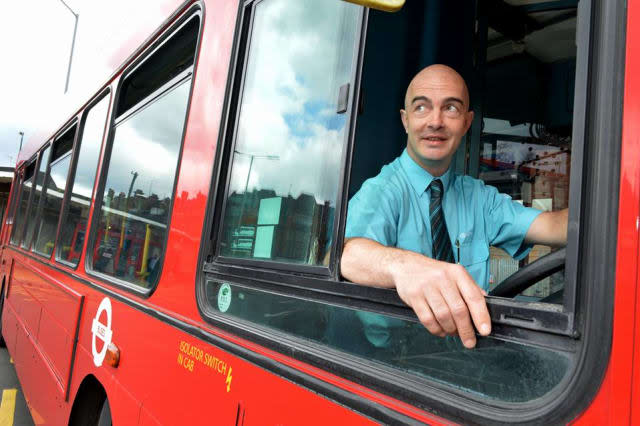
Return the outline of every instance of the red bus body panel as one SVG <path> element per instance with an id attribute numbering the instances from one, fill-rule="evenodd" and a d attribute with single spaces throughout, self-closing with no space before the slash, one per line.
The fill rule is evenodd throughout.
<path id="1" fill-rule="evenodd" d="M 625 79 L 621 166 L 616 276 L 615 289 L 613 336 L 611 355 L 607 373 L 597 396 L 587 411 L 577 419 L 576 424 L 605 425 L 640 424 L 640 317 L 637 313 L 640 306 L 640 293 L 637 288 L 640 278 L 638 269 L 640 251 L 638 233 L 638 225 L 640 218 L 640 163 L 638 159 L 640 151 L 640 81 L 640 56 L 636 46 L 640 44 L 640 29 L 632 23 L 640 19 L 640 8 L 637 1 L 629 0 L 627 12 Z"/>

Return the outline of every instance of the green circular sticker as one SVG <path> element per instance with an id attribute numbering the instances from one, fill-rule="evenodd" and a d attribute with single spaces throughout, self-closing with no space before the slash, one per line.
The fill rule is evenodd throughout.
<path id="1" fill-rule="evenodd" d="M 226 312 L 230 306 L 231 302 L 231 298 L 232 294 L 230 284 L 225 283 L 220 286 L 218 293 L 218 308 L 220 312 Z"/>

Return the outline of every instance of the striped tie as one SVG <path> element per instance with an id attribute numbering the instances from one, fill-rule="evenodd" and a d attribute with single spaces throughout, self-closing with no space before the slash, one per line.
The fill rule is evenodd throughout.
<path id="1" fill-rule="evenodd" d="M 430 211 L 430 216 L 433 246 L 433 259 L 454 263 L 454 259 L 453 252 L 442 210 L 442 202 L 443 186 L 441 180 L 435 178 L 429 186 L 431 190 Z"/>

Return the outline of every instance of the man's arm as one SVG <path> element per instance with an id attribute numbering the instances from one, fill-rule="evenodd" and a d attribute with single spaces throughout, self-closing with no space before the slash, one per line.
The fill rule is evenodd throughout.
<path id="1" fill-rule="evenodd" d="M 529 228 L 525 236 L 525 243 L 532 244 L 540 244 L 558 247 L 562 247 L 566 245 L 567 239 L 568 213 L 568 208 L 563 210 L 551 212 L 543 212 L 537 216 Z"/>
<path id="2" fill-rule="evenodd" d="M 344 277 L 359 284 L 396 288 L 401 299 L 414 310 L 420 321 L 432 334 L 440 336 L 457 333 L 465 347 L 472 348 L 476 343 L 473 322 L 481 335 L 488 335 L 491 330 L 491 324 L 483 293 L 464 268 L 460 265 L 438 261 L 414 252 L 384 246 L 372 240 L 364 238 L 351 238 L 345 242 L 341 265 L 341 272 Z"/>

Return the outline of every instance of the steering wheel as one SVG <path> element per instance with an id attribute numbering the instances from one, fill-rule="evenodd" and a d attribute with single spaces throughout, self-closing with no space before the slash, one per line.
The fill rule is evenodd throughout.
<path id="1" fill-rule="evenodd" d="M 564 269 L 566 254 L 566 248 L 563 248 L 542 257 L 520 269 L 503 281 L 488 294 L 491 296 L 506 297 L 511 298 L 515 296 L 542 279 L 551 275 L 554 273 Z"/>

